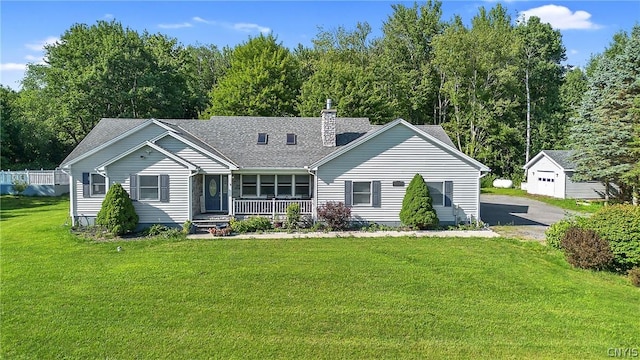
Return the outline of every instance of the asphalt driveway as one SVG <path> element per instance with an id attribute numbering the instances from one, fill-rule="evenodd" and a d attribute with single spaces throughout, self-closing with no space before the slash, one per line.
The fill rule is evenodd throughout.
<path id="1" fill-rule="evenodd" d="M 538 201 L 530 199 L 512 196 L 501 195 L 481 194 L 481 202 L 480 207 L 482 221 L 487 224 L 495 231 L 505 236 L 512 236 L 534 240 L 545 240 L 544 232 L 550 225 L 562 219 L 568 214 L 573 213 L 566 210 Z"/>

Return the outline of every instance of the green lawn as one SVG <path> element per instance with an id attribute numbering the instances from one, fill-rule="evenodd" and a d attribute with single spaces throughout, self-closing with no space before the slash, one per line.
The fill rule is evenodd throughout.
<path id="1" fill-rule="evenodd" d="M 505 239 L 357 238 L 266 240 L 152 240 L 93 243 L 77 239 L 68 232 L 66 199 L 33 199 L 1 197 L 1 299 L 0 359 L 88 359 L 315 358 L 528 358 L 605 358 L 609 348 L 640 348 L 640 291 L 621 276 L 570 269 L 559 253 L 538 244 Z"/>
<path id="2" fill-rule="evenodd" d="M 512 196 L 524 197 L 540 201 L 552 205 L 565 209 L 588 213 L 594 213 L 603 206 L 603 201 L 593 201 L 589 202 L 573 199 L 562 199 L 539 195 L 528 194 L 525 190 L 510 188 L 507 189 L 503 188 L 482 188 L 480 193 L 485 194 L 507 195 Z"/>

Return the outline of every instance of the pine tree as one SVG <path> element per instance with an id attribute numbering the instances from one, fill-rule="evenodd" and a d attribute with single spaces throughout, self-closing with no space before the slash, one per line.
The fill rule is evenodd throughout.
<path id="1" fill-rule="evenodd" d="M 115 235 L 121 235 L 135 230 L 137 226 L 139 219 L 132 202 L 128 194 L 124 189 L 121 184 L 117 183 L 110 187 L 106 195 L 101 208 L 96 217 L 96 225 L 105 226 L 109 232 Z"/>
<path id="2" fill-rule="evenodd" d="M 439 224 L 439 220 L 433 206 L 429 190 L 423 178 L 420 174 L 416 174 L 407 188 L 403 201 L 402 208 L 400 214 L 400 219 L 402 223 L 413 228 L 424 229 L 434 228 Z"/>

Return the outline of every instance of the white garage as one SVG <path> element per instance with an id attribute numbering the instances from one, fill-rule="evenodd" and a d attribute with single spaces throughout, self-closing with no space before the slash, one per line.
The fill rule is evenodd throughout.
<path id="1" fill-rule="evenodd" d="M 575 171 L 575 165 L 571 159 L 572 155 L 572 150 L 543 150 L 531 159 L 524 167 L 527 173 L 527 192 L 531 194 L 535 194 L 561 198 L 592 199 L 604 198 L 605 185 L 597 181 L 579 182 L 571 181 Z"/>

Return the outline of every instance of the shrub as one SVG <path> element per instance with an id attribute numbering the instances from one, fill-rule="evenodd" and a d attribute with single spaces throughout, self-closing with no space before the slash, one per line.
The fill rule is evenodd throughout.
<path id="1" fill-rule="evenodd" d="M 630 270 L 629 269 L 628 276 L 632 284 L 637 287 L 640 287 L 640 267 L 637 267 Z"/>
<path id="2" fill-rule="evenodd" d="M 21 179 L 13 179 L 12 182 L 12 186 L 13 190 L 16 195 L 22 195 L 26 190 L 28 186 L 27 182 Z"/>
<path id="3" fill-rule="evenodd" d="M 300 204 L 298 203 L 292 203 L 287 207 L 286 211 L 287 217 L 285 226 L 289 229 L 294 229 L 298 228 L 298 225 L 301 219 L 300 210 Z"/>
<path id="4" fill-rule="evenodd" d="M 158 237 L 170 239 L 183 238 L 187 235 L 181 230 L 183 229 L 169 227 L 161 224 L 153 224 L 143 232 L 144 235 L 150 237 Z"/>
<path id="5" fill-rule="evenodd" d="M 551 225 L 545 232 L 546 240 L 546 244 L 551 247 L 558 249 L 562 249 L 561 242 L 565 235 L 568 230 L 573 227 L 585 228 L 586 219 L 581 217 L 569 217 L 561 220 Z"/>
<path id="6" fill-rule="evenodd" d="M 607 241 L 599 236 L 596 232 L 590 229 L 584 229 L 576 227 L 570 227 L 567 231 L 560 244 L 564 250 L 567 261 L 572 265 L 579 268 L 599 270 L 607 268 L 611 264 L 613 257 Z"/>
<path id="7" fill-rule="evenodd" d="M 192 222 L 188 220 L 182 224 L 182 231 L 186 236 L 186 234 L 190 234 L 193 232 L 194 228 L 194 226 Z"/>
<path id="8" fill-rule="evenodd" d="M 349 228 L 350 224 L 351 213 L 351 209 L 341 202 L 326 202 L 326 203 L 318 207 L 318 218 L 325 222 L 328 227 L 333 230 L 345 230 Z"/>
<path id="9" fill-rule="evenodd" d="M 623 272 L 634 267 L 640 267 L 640 207 L 629 205 L 614 205 L 601 208 L 589 218 L 588 228 L 592 229 L 599 235 L 608 241 L 614 256 L 614 268 L 618 271 Z"/>
<path id="10" fill-rule="evenodd" d="M 272 224 L 270 220 L 265 217 L 256 216 L 241 220 L 236 220 L 232 218 L 229 223 L 232 230 L 237 233 L 241 233 L 263 231 L 267 230 L 272 229 Z"/>
<path id="11" fill-rule="evenodd" d="M 132 202 L 128 194 L 124 189 L 121 184 L 117 183 L 110 187 L 102 203 L 101 209 L 98 213 L 96 219 L 96 225 L 105 226 L 109 232 L 115 235 L 121 235 L 135 230 L 139 220 Z"/>
<path id="12" fill-rule="evenodd" d="M 403 201 L 401 211 L 399 215 L 402 223 L 413 228 L 424 229 L 434 228 L 439 224 L 439 220 L 433 207 L 432 200 L 427 186 L 423 178 L 420 174 L 416 174 L 407 188 Z"/>

